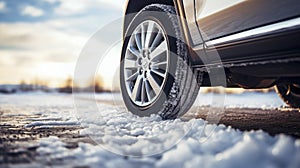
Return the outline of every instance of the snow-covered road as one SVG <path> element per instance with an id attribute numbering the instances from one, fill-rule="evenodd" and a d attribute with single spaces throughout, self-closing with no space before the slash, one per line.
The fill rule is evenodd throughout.
<path id="1" fill-rule="evenodd" d="M 14 167 L 37 167 L 48 165 L 63 167 L 85 166 L 94 167 L 176 167 L 180 168 L 185 167 L 265 167 L 300 167 L 300 141 L 284 134 L 274 136 L 262 131 L 253 131 L 243 132 L 224 125 L 209 124 L 201 119 L 184 120 L 180 119 L 164 121 L 157 116 L 145 117 L 141 118 L 133 115 L 120 106 L 101 102 L 110 100 L 114 97 L 116 103 L 118 95 L 96 95 L 97 103 L 97 111 L 89 106 L 90 101 L 86 95 L 80 95 L 82 99 L 76 109 L 72 99 L 69 95 L 55 94 L 37 94 L 0 95 L 0 109 L 1 115 L 7 117 L 15 115 L 38 115 L 40 118 L 28 118 L 22 123 L 24 128 L 44 128 L 81 126 L 80 132 L 81 136 L 90 136 L 96 143 L 79 142 L 78 147 L 72 148 L 68 147 L 68 142 L 56 136 L 53 136 L 37 139 L 36 151 L 38 155 L 30 163 L 14 164 L 8 165 Z M 275 108 L 284 105 L 279 98 L 273 93 L 264 94 L 260 93 L 246 93 L 241 95 L 227 95 L 225 99 L 225 107 L 243 108 L 247 107 L 256 108 Z M 201 99 L 201 94 L 197 102 L 199 107 L 209 105 L 209 95 L 203 95 L 206 99 Z M 0 156 L 0 164 L 4 163 Z"/>

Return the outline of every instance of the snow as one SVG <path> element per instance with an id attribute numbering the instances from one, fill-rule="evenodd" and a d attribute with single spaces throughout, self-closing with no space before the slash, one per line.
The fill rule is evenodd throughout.
<path id="1" fill-rule="evenodd" d="M 272 109 L 281 107 L 285 106 L 285 104 L 280 98 L 277 94 L 276 92 L 263 93 L 255 92 L 243 92 L 245 93 L 235 94 L 224 94 L 220 97 L 224 96 L 224 107 L 229 108 L 255 108 Z M 203 94 L 205 93 L 200 93 L 195 103 L 196 106 L 207 106 L 212 104 L 212 99 L 214 96 L 216 97 L 221 95 L 219 95 L 211 93 Z"/>
<path id="2" fill-rule="evenodd" d="M 43 165 L 50 161 L 55 167 L 56 159 L 62 162 L 56 163 L 62 167 L 78 167 L 82 166 L 97 167 L 154 167 L 163 168 L 172 167 L 176 168 L 189 167 L 202 167 L 206 168 L 215 167 L 272 167 L 276 168 L 287 167 L 296 168 L 300 167 L 300 141 L 286 135 L 278 135 L 273 137 L 262 131 L 243 132 L 224 125 L 209 124 L 201 119 L 192 119 L 186 122 L 180 119 L 163 121 L 159 116 L 153 115 L 149 117 L 138 117 L 126 111 L 121 104 L 111 103 L 105 103 L 120 96 L 116 94 L 111 97 L 107 94 L 92 96 L 96 98 L 97 110 L 93 106 L 93 101 L 89 100 L 90 95 L 78 94 L 74 104 L 71 96 L 63 94 L 24 94 L 20 95 L 0 95 L 0 110 L 13 110 L 18 115 L 27 114 L 25 115 L 36 114 L 42 119 L 28 118 L 26 127 L 41 127 L 66 125 L 67 126 L 80 124 L 84 128 L 80 130 L 80 134 L 90 136 L 97 144 L 79 143 L 77 148 L 70 149 L 59 137 L 40 138 L 37 150 L 39 154 L 38 162 L 32 163 L 32 166 Z M 258 108 L 276 108 L 284 105 L 274 93 L 264 93 L 245 93 L 238 95 L 225 95 L 225 107 L 241 108 L 245 107 Z M 197 106 L 206 106 L 212 101 L 208 99 L 211 94 L 203 94 L 198 97 Z"/>
<path id="3" fill-rule="evenodd" d="M 66 94 L 62 94 L 54 93 L 49 94 L 38 92 L 28 93 L 5 95 L 0 95 L 0 110 L 4 110 L 3 116 L 36 116 L 33 118 L 29 117 L 25 119 L 28 123 L 24 127 L 32 127 L 34 126 L 39 127 L 43 127 L 60 125 L 71 125 L 78 124 L 78 121 L 75 116 L 75 112 L 74 103 L 71 96 Z M 6 110 L 10 111 L 9 113 L 5 113 Z M 35 117 L 38 116 L 38 118 Z"/>
<path id="4" fill-rule="evenodd" d="M 78 148 L 74 149 L 67 149 L 64 144 L 56 137 L 44 138 L 40 140 L 40 146 L 37 151 L 43 156 L 49 156 L 52 158 L 66 160 L 69 158 L 73 158 L 71 165 L 97 167 L 152 167 L 167 168 L 172 167 L 176 168 L 191 167 L 222 167 L 226 168 L 239 167 L 276 167 L 293 167 L 297 168 L 300 164 L 300 151 L 299 140 L 297 141 L 289 137 L 282 135 L 271 137 L 267 134 L 261 131 L 253 132 L 242 132 L 223 126 L 219 126 L 214 132 L 212 137 L 210 137 L 205 143 L 200 142 L 201 137 L 196 136 L 193 134 L 189 134 L 185 137 L 175 146 L 169 150 L 153 156 L 135 157 L 126 157 L 118 155 L 104 149 L 100 145 L 97 146 L 85 143 L 80 143 Z M 196 131 L 202 128 L 194 128 L 190 131 Z"/>

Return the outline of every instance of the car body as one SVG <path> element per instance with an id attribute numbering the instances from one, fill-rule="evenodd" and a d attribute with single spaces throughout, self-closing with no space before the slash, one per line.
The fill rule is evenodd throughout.
<path id="1" fill-rule="evenodd" d="M 182 40 L 187 47 L 188 65 L 195 76 L 199 86 L 212 86 L 239 87 L 249 89 L 258 89 L 276 86 L 277 91 L 286 103 L 293 107 L 300 107 L 300 101 L 300 0 L 294 0 L 277 1 L 273 0 L 226 0 L 222 1 L 214 0 L 149 0 L 145 1 L 133 0 L 128 0 L 124 20 L 124 43 L 122 55 L 126 55 L 126 34 L 135 22 L 136 18 L 142 20 L 139 15 L 146 11 L 158 11 L 163 12 L 173 10 L 177 18 L 179 27 L 178 31 L 182 34 Z M 155 113 L 162 114 L 162 111 L 166 110 L 167 103 L 160 103 L 164 108 L 143 107 L 137 104 L 137 108 L 130 108 L 129 106 L 130 111 L 137 111 L 136 114 L 142 115 L 143 111 L 148 108 Z M 154 15 L 147 20 L 158 20 L 157 25 L 162 27 L 168 35 L 168 26 L 164 25 L 165 19 L 158 18 L 162 16 Z M 184 110 L 179 110 L 174 116 L 162 115 L 166 119 L 184 114 L 192 104 L 190 102 L 187 108 L 184 105 Z M 195 97 L 193 92 L 198 92 L 198 87 L 194 87 L 193 90 L 186 91 L 182 94 L 189 94 L 188 98 L 192 102 Z M 121 92 L 128 108 L 128 104 L 125 99 L 129 98 L 123 95 L 130 94 L 133 89 L 127 87 L 128 92 Z M 145 22 L 144 25 L 149 28 L 152 22 Z M 169 50 L 171 50 L 172 44 L 169 39 Z M 217 74 L 221 74 L 222 78 L 219 81 Z M 147 80 L 147 75 L 144 75 L 142 81 Z M 212 70 L 216 70 L 216 74 L 210 74 Z M 198 74 L 201 74 L 201 81 L 198 80 Z M 171 96 L 164 90 L 166 97 Z M 175 95 L 182 101 L 182 96 Z M 142 88 L 141 93 L 148 91 Z M 121 87 L 126 84 L 122 83 L 122 76 L 121 79 Z M 126 91 L 126 86 L 121 89 Z M 165 102 L 171 101 L 165 98 Z M 167 110 L 169 114 L 173 110 Z M 175 66 L 170 63 L 169 67 Z M 148 59 L 144 61 L 148 64 Z M 130 100 L 135 104 L 133 99 Z"/>

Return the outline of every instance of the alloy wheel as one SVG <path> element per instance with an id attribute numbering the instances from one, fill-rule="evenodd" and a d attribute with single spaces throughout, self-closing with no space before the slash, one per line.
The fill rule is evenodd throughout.
<path id="1" fill-rule="evenodd" d="M 130 37 L 128 45 L 126 51 L 124 62 L 124 77 L 127 92 L 132 102 L 139 106 L 144 107 L 149 105 L 154 102 L 157 98 L 162 92 L 166 79 L 168 70 L 169 62 L 169 57 L 168 44 L 166 36 L 161 26 L 156 22 L 152 20 L 146 20 L 138 25 Z"/>

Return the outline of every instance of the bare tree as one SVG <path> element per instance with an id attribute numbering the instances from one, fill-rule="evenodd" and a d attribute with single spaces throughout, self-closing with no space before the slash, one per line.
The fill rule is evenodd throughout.
<path id="1" fill-rule="evenodd" d="M 71 76 L 69 76 L 65 81 L 64 85 L 59 89 L 59 92 L 68 93 L 72 93 L 73 80 Z"/>
<path id="2" fill-rule="evenodd" d="M 104 92 L 104 86 L 103 81 L 101 76 L 97 76 L 96 78 L 95 76 L 94 84 L 95 92 Z"/>

